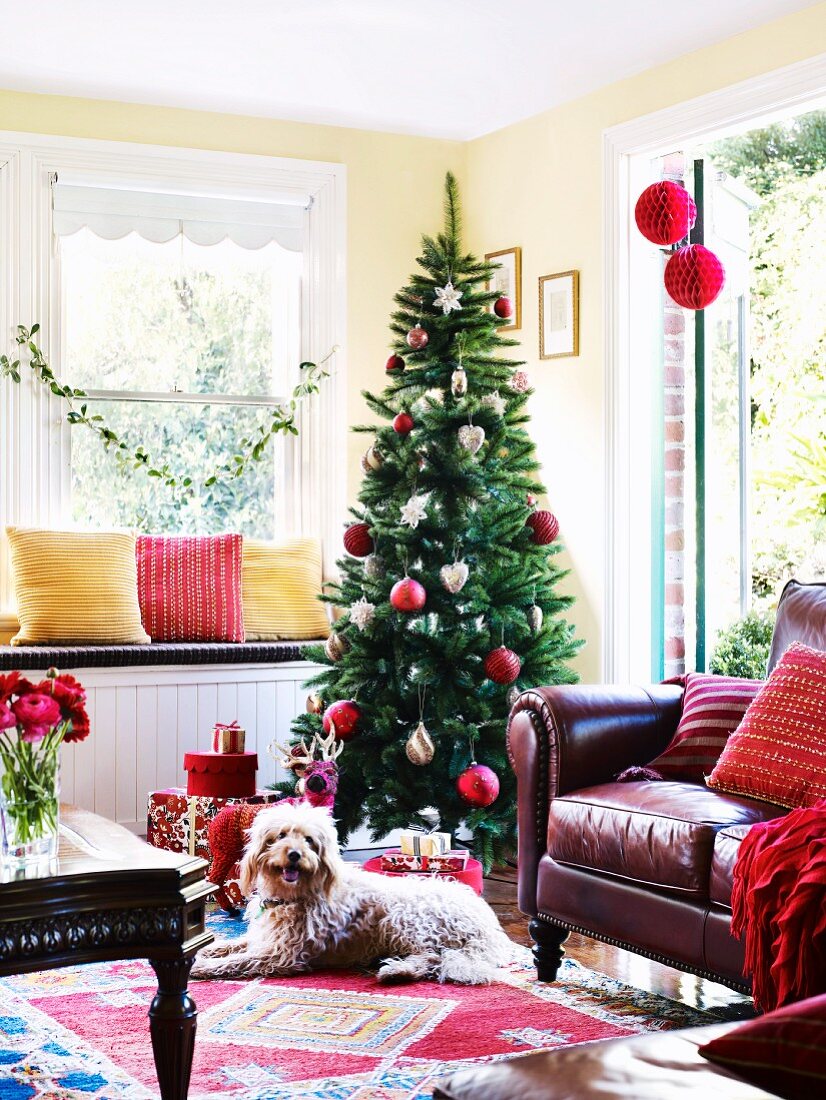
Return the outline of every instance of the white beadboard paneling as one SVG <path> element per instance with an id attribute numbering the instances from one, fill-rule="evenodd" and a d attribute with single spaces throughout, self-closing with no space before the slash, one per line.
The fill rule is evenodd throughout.
<path id="1" fill-rule="evenodd" d="M 155 728 L 147 731 L 147 736 L 154 737 L 156 744 L 157 767 L 155 789 L 159 790 L 179 783 L 179 772 L 181 765 L 177 743 L 178 713 L 178 685 L 168 683 L 158 686 L 151 686 L 150 690 L 155 691 L 157 703 Z"/>
<path id="2" fill-rule="evenodd" d="M 100 687 L 95 693 L 95 721 L 90 739 L 94 747 L 94 779 L 93 802 L 88 808 L 111 820 L 116 819 L 117 753 L 116 733 L 117 725 L 117 686 Z M 134 774 L 134 756 L 129 764 Z"/>
<path id="3" fill-rule="evenodd" d="M 159 691 L 154 687 L 146 685 L 135 688 L 136 697 L 136 732 L 137 754 L 135 777 L 136 821 L 141 821 L 145 812 L 147 795 L 149 791 L 160 789 L 157 779 L 159 758 L 161 758 L 160 743 L 164 737 L 164 731 L 159 724 Z"/>
<path id="4" fill-rule="evenodd" d="M 134 686 L 122 685 L 115 690 L 116 700 L 116 765 L 115 780 L 116 802 L 116 820 L 130 823 L 137 821 L 139 810 L 137 792 L 138 761 L 141 747 L 137 736 L 137 690 Z"/>

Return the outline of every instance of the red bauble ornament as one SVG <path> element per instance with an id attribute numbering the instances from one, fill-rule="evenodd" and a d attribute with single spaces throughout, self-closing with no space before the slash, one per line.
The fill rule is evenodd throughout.
<path id="1" fill-rule="evenodd" d="M 487 677 L 496 683 L 504 685 L 513 683 L 519 676 L 521 669 L 521 661 L 518 655 L 513 651 L 504 646 L 500 646 L 489 653 L 484 662 L 484 670 Z"/>
<path id="2" fill-rule="evenodd" d="M 559 523 L 556 517 L 547 510 L 538 509 L 527 517 L 526 523 L 532 530 L 531 541 L 538 545 L 547 545 L 553 542 L 559 534 Z"/>
<path id="3" fill-rule="evenodd" d="M 664 280 L 667 292 L 677 304 L 687 309 L 698 310 L 705 308 L 716 300 L 725 285 L 725 270 L 719 258 L 710 250 L 702 245 L 694 244 L 679 249 L 669 259 L 665 267 Z"/>
<path id="4" fill-rule="evenodd" d="M 459 796 L 468 805 L 478 808 L 483 808 L 491 805 L 499 795 L 500 785 L 499 778 L 493 770 L 486 766 L 474 762 L 459 775 L 456 781 L 456 789 Z"/>
<path id="5" fill-rule="evenodd" d="M 493 306 L 494 313 L 501 319 L 510 319 L 513 314 L 513 305 L 511 299 L 506 296 L 500 296 L 495 302 Z"/>
<path id="6" fill-rule="evenodd" d="M 359 724 L 363 716 L 362 710 L 354 700 L 338 700 L 330 705 L 323 714 L 323 731 L 328 734 L 334 730 L 336 740 L 347 741 L 356 736 Z"/>
<path id="7" fill-rule="evenodd" d="M 407 412 L 402 412 L 395 417 L 392 423 L 393 428 L 399 435 L 405 435 L 409 433 L 415 425 L 413 419 Z"/>
<path id="8" fill-rule="evenodd" d="M 393 586 L 390 593 L 390 603 L 397 611 L 408 612 L 419 611 L 425 606 L 427 596 L 425 588 L 417 581 L 409 577 L 405 577 Z"/>
<path id="9" fill-rule="evenodd" d="M 375 547 L 367 524 L 362 522 L 352 524 L 345 530 L 343 539 L 345 550 L 354 557 L 365 557 L 372 553 Z"/>
<path id="10" fill-rule="evenodd" d="M 415 351 L 422 350 L 426 347 L 429 341 L 429 336 L 426 330 L 419 324 L 418 324 L 407 333 L 406 340 L 409 347 Z"/>
<path id="11" fill-rule="evenodd" d="M 693 198 L 685 188 L 671 181 L 661 181 L 650 186 L 644 190 L 637 201 L 635 208 L 635 218 L 638 228 L 644 237 L 653 243 L 662 246 L 673 244 L 685 238 L 695 223 L 697 212 Z"/>
<path id="12" fill-rule="evenodd" d="M 386 360 L 386 372 L 397 372 L 405 370 L 405 362 L 403 358 L 397 354 L 393 354 Z"/>

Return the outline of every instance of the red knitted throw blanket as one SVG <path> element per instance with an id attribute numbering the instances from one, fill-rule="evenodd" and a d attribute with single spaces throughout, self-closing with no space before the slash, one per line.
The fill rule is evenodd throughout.
<path id="1" fill-rule="evenodd" d="M 764 1012 L 826 991 L 826 800 L 811 807 L 794 810 L 784 817 L 753 826 L 741 843 L 733 875 L 731 932 L 736 936 L 745 935 L 745 976 L 751 975 L 754 1003 Z"/>

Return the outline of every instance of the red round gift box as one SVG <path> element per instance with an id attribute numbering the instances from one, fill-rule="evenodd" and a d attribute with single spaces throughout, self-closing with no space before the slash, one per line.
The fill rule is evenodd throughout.
<path id="1" fill-rule="evenodd" d="M 184 768 L 187 773 L 187 795 L 220 798 L 246 798 L 256 794 L 256 773 L 258 766 L 257 752 L 247 752 L 235 754 L 207 752 L 187 752 L 184 757 Z"/>
<path id="2" fill-rule="evenodd" d="M 480 897 L 483 889 L 483 871 L 481 863 L 475 859 L 469 858 L 464 871 L 438 872 L 435 877 L 445 881 L 453 880 L 470 886 Z M 381 866 L 381 857 L 374 857 L 367 860 L 363 865 L 364 870 L 393 877 L 402 876 L 413 877 L 420 876 L 429 878 L 429 872 L 389 871 L 382 871 Z"/>

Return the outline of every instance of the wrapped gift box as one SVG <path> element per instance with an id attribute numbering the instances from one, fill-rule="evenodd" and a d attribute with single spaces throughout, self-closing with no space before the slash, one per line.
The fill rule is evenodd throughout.
<path id="1" fill-rule="evenodd" d="M 221 723 L 216 723 L 213 732 L 213 752 L 221 754 L 243 754 L 245 750 L 245 731 L 236 721 L 228 725 Z"/>
<path id="2" fill-rule="evenodd" d="M 381 858 L 381 871 L 397 871 L 439 873 L 456 873 L 466 870 L 470 854 L 468 850 L 456 849 L 430 856 L 423 855 L 419 856 L 392 849 L 385 852 Z"/>
<path id="3" fill-rule="evenodd" d="M 451 850 L 452 838 L 449 833 L 435 832 L 425 833 L 419 830 L 403 830 L 400 834 L 400 848 L 402 853 L 420 857 L 424 856 L 429 857 L 443 854 Z"/>
<path id="4" fill-rule="evenodd" d="M 187 795 L 220 798 L 247 799 L 255 794 L 258 763 L 257 752 L 232 753 L 200 752 L 187 752 L 184 756 L 184 768 L 187 773 Z"/>
<path id="5" fill-rule="evenodd" d="M 147 812 L 147 841 L 154 846 L 176 852 L 185 852 L 212 861 L 208 845 L 208 830 L 210 822 L 225 805 L 247 802 L 258 803 L 277 802 L 282 796 L 276 791 L 256 790 L 250 798 L 219 798 L 188 796 L 184 788 L 170 788 L 149 793 Z"/>

